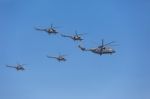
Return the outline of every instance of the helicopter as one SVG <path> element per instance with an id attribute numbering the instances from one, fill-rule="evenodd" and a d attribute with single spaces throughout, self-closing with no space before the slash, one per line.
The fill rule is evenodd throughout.
<path id="1" fill-rule="evenodd" d="M 97 54 L 101 55 L 106 54 L 110 54 L 110 55 L 116 52 L 115 50 L 108 46 L 109 45 L 115 42 L 113 41 L 109 43 L 105 44 L 104 45 L 104 40 L 102 40 L 102 44 L 99 46 L 95 48 L 88 48 L 90 49 L 85 48 L 80 45 L 77 46 L 83 51 L 90 51 Z"/>
<path id="2" fill-rule="evenodd" d="M 85 35 L 83 34 L 78 34 L 76 30 L 74 35 L 67 35 L 61 34 L 62 37 L 67 37 L 75 41 L 82 41 L 83 39 L 82 40 L 81 35 Z"/>
<path id="3" fill-rule="evenodd" d="M 48 56 L 47 54 L 47 58 L 53 58 L 60 62 L 62 61 L 66 61 L 66 60 L 65 56 L 67 55 L 63 55 L 55 56 Z"/>
<path id="4" fill-rule="evenodd" d="M 16 64 L 16 66 L 5 65 L 7 66 L 5 67 L 14 68 L 18 71 L 24 71 L 25 69 L 23 66 L 26 64 Z"/>
<path id="5" fill-rule="evenodd" d="M 52 34 L 57 34 L 58 32 L 55 28 L 57 27 L 54 27 L 51 23 L 51 26 L 50 27 L 45 29 L 35 28 L 36 30 L 40 31 L 44 31 L 48 33 L 49 35 Z"/>

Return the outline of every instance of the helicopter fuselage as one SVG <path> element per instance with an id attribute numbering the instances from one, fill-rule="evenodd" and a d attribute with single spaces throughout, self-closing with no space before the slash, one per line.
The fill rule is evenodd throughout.
<path id="1" fill-rule="evenodd" d="M 105 47 L 101 48 L 93 48 L 88 50 L 94 53 L 102 55 L 103 54 L 111 54 L 115 53 L 115 50 L 111 49 L 113 48 L 107 47 Z"/>
<path id="2" fill-rule="evenodd" d="M 60 61 L 65 61 L 67 60 L 63 57 L 58 57 L 57 60 Z"/>
<path id="3" fill-rule="evenodd" d="M 76 35 L 71 38 L 74 40 L 81 40 L 79 41 L 83 40 L 80 36 L 76 36 Z"/>
<path id="4" fill-rule="evenodd" d="M 53 34 L 59 33 L 55 30 L 56 29 L 51 28 L 47 29 L 47 32 L 50 34 L 54 33 Z"/>
<path id="5" fill-rule="evenodd" d="M 16 68 L 17 72 L 19 70 L 23 70 L 21 71 L 26 70 L 21 66 L 17 66 Z"/>

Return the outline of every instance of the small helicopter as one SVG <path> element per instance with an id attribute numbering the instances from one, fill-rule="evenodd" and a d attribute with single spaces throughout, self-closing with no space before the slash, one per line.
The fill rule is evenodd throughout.
<path id="1" fill-rule="evenodd" d="M 53 58 L 59 61 L 59 62 L 63 61 L 67 61 L 66 60 L 65 56 L 67 55 L 60 55 L 58 56 L 47 56 L 47 58 Z"/>
<path id="2" fill-rule="evenodd" d="M 83 39 L 82 40 L 81 35 L 85 35 L 83 34 L 78 34 L 76 30 L 74 35 L 65 35 L 61 34 L 62 37 L 67 37 L 75 41 L 82 41 Z"/>
<path id="3" fill-rule="evenodd" d="M 58 32 L 55 28 L 57 27 L 55 27 L 51 24 L 50 28 L 45 29 L 35 28 L 36 30 L 40 31 L 44 31 L 48 33 L 49 35 L 52 34 L 57 34 Z"/>
<path id="4" fill-rule="evenodd" d="M 23 66 L 26 64 L 16 64 L 16 66 L 12 66 L 6 65 L 6 67 L 13 68 L 14 68 L 18 71 L 24 71 L 25 69 Z"/>
<path id="5" fill-rule="evenodd" d="M 102 44 L 99 46 L 95 48 L 91 48 L 89 49 L 85 48 L 80 45 L 78 47 L 83 51 L 91 51 L 92 52 L 100 55 L 105 54 L 112 54 L 116 52 L 115 50 L 108 46 L 109 45 L 115 42 L 113 41 L 109 43 L 105 44 L 104 45 L 104 40 L 102 40 Z"/>

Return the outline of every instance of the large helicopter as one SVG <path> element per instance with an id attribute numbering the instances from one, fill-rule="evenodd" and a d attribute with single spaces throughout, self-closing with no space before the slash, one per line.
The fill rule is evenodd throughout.
<path id="1" fill-rule="evenodd" d="M 83 34 L 78 34 L 76 30 L 74 35 L 67 35 L 61 34 L 62 37 L 67 37 L 75 41 L 82 41 L 83 40 L 81 36 L 81 35 L 85 35 Z"/>
<path id="2" fill-rule="evenodd" d="M 48 56 L 47 54 L 47 58 L 53 58 L 59 61 L 59 62 L 63 61 L 67 61 L 66 60 L 65 56 L 67 55 L 65 55 L 53 56 Z"/>
<path id="3" fill-rule="evenodd" d="M 100 55 L 105 54 L 112 54 L 116 52 L 115 50 L 108 46 L 109 45 L 115 42 L 113 41 L 109 43 L 105 44 L 104 45 L 104 40 L 102 40 L 102 44 L 99 46 L 95 48 L 88 48 L 90 49 L 85 48 L 80 45 L 78 47 L 83 51 L 91 51 L 92 52 Z"/>
<path id="4" fill-rule="evenodd" d="M 23 66 L 26 64 L 17 64 L 14 66 L 6 65 L 6 67 L 13 68 L 14 68 L 18 71 L 24 71 L 25 69 Z"/>
<path id="5" fill-rule="evenodd" d="M 43 29 L 39 28 L 34 28 L 39 31 L 44 31 L 48 33 L 49 35 L 52 34 L 57 34 L 59 32 L 55 29 L 57 28 L 55 27 L 51 24 L 52 25 L 48 28 Z"/>

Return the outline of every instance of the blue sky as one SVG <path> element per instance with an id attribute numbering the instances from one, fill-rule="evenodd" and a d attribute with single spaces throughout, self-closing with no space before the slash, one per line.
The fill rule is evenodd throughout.
<path id="1" fill-rule="evenodd" d="M 149 26 L 150 20 L 150 0 L 0 0 L 0 66 L 0 98 L 3 99 L 150 99 L 150 60 L 149 62 L 150 54 L 149 55 L 150 48 L 150 30 Z M 100 56 L 89 52 L 82 52 L 77 48 L 78 42 L 74 42 L 68 39 L 60 37 L 60 35 L 49 35 L 43 32 L 35 31 L 34 28 L 38 26 L 43 27 L 48 27 L 51 23 L 59 27 L 58 32 L 66 34 L 73 34 L 75 30 L 82 33 L 88 33 L 82 38 L 86 39 L 81 43 L 87 47 L 95 47 L 101 43 L 101 39 L 105 39 L 105 42 L 116 41 L 119 46 L 114 46 L 116 53 L 112 55 L 104 55 Z M 15 64 L 17 63 L 25 63 L 27 70 L 24 72 L 19 72 L 5 67 L 6 64 Z M 45 58 L 47 54 L 54 55 L 58 55 L 59 53 L 67 55 L 67 61 L 63 63 L 60 63 L 52 59 Z"/>

